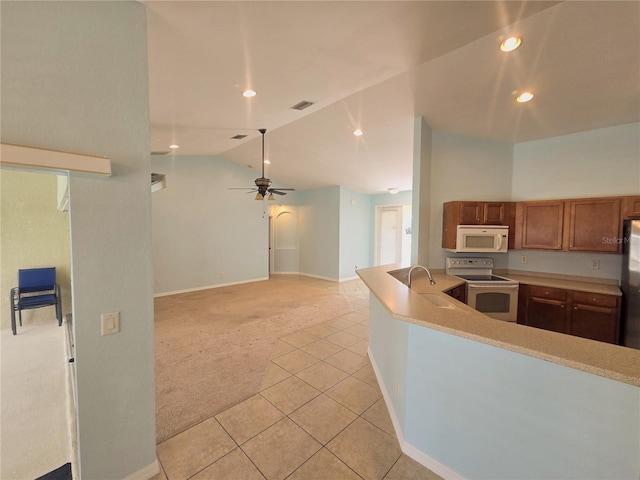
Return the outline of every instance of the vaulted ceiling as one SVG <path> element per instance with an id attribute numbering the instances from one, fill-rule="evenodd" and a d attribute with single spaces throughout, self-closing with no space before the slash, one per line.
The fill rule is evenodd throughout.
<path id="1" fill-rule="evenodd" d="M 300 190 L 339 184 L 361 193 L 379 193 L 391 188 L 411 188 L 414 116 L 422 116 L 435 129 L 493 141 L 515 143 L 640 121 L 640 2 L 590 1 L 555 2 L 479 1 L 147 1 L 152 151 L 168 151 L 170 143 L 181 145 L 171 155 L 219 155 L 260 172 L 260 128 L 266 128 L 267 176 Z M 523 37 L 521 47 L 507 54 L 498 49 L 501 40 L 511 33 Z M 514 101 L 516 93 L 526 89 L 536 93 L 531 103 L 519 104 Z M 289 108 L 304 99 L 314 104 L 301 111 Z M 245 98 L 240 93 L 249 87 L 258 93 L 254 98 Z M 363 129 L 362 137 L 352 135 L 355 128 Z M 238 134 L 248 136 L 241 140 L 230 139 Z"/>

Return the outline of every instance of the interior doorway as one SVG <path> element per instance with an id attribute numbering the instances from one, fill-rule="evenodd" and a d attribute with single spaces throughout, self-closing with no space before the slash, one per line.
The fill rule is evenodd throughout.
<path id="1" fill-rule="evenodd" d="M 375 246 L 374 265 L 380 265 L 400 263 L 401 264 L 408 264 L 410 259 L 411 243 L 411 204 L 405 205 L 382 205 L 376 207 L 375 226 Z"/>
<path id="2" fill-rule="evenodd" d="M 72 307 L 70 242 L 67 185 L 67 174 L 13 169 L 2 167 L 0 171 L 1 236 L 0 281 L 2 293 L 0 319 L 2 398 L 0 413 L 2 427 L 1 478 L 37 478 L 69 462 L 76 464 L 73 446 L 75 442 L 75 423 L 72 381 L 72 363 L 68 362 L 70 347 L 67 321 L 59 328 L 54 306 L 22 311 L 22 326 L 17 326 L 17 335 L 13 335 L 10 328 L 10 289 L 17 286 L 17 273 L 20 268 L 56 267 L 56 279 L 62 293 L 62 310 L 64 319 Z"/>

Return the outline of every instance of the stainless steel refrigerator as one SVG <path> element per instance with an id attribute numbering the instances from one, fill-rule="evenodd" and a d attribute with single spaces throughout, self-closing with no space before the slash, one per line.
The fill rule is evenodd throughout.
<path id="1" fill-rule="evenodd" d="M 634 220 L 624 220 L 623 227 L 623 253 L 621 283 L 621 288 L 623 293 L 622 312 L 622 345 L 633 348 L 640 349 L 640 219 Z"/>

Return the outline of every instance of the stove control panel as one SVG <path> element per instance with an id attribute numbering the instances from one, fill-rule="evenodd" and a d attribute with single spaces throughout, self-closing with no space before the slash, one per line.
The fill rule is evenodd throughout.
<path id="1" fill-rule="evenodd" d="M 474 268 L 493 269 L 493 258 L 464 258 L 448 257 L 446 260 L 446 265 L 447 269 L 454 268 Z"/>

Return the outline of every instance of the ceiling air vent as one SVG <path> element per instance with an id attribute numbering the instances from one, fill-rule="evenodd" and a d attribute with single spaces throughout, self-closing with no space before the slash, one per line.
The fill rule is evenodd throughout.
<path id="1" fill-rule="evenodd" d="M 239 134 L 232 137 L 230 138 L 233 139 L 238 140 L 246 138 L 249 135 L 243 134 Z"/>
<path id="2" fill-rule="evenodd" d="M 304 100 L 301 101 L 289 108 L 293 109 L 298 110 L 303 110 L 313 105 L 315 103 Z"/>

